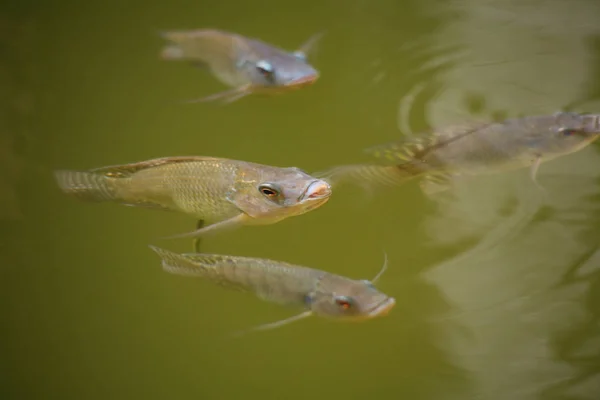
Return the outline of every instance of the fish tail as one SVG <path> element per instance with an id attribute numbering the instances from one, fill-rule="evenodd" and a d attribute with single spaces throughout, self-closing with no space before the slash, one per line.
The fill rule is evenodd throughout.
<path id="1" fill-rule="evenodd" d="M 405 183 L 408 179 L 412 178 L 412 174 L 404 172 L 405 171 L 394 166 L 366 166 L 354 172 L 355 178 L 360 178 L 365 179 L 369 182 L 386 186 L 397 186 Z"/>
<path id="2" fill-rule="evenodd" d="M 180 60 L 184 59 L 184 53 L 182 49 L 178 46 L 174 44 L 171 44 L 164 47 L 163 48 L 160 54 L 160 58 L 164 60 Z"/>
<path id="3" fill-rule="evenodd" d="M 212 267 L 203 265 L 200 263 L 195 262 L 184 254 L 177 253 L 154 246 L 150 245 L 149 246 L 161 259 L 163 270 L 170 273 L 179 275 L 201 277 L 209 277 L 213 275 Z"/>
<path id="4" fill-rule="evenodd" d="M 364 186 L 369 186 L 373 184 L 388 186 L 396 186 L 402 184 L 407 180 L 411 178 L 412 174 L 402 170 L 394 166 L 364 165 L 348 165 L 335 167 L 327 171 L 315 174 L 327 181 L 332 185 L 335 186 L 344 182 L 350 182 Z"/>
<path id="5" fill-rule="evenodd" d="M 92 172 L 60 170 L 53 173 L 60 189 L 66 193 L 82 200 L 99 202 L 117 200 L 117 188 L 114 182 L 116 178 L 107 177 L 105 175 Z"/>

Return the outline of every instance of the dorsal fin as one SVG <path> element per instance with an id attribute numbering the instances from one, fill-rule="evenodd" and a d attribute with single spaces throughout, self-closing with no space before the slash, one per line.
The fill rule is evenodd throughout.
<path id="1" fill-rule="evenodd" d="M 439 139 L 438 135 L 419 135 L 419 136 L 375 146 L 366 149 L 365 152 L 377 158 L 383 159 L 395 164 L 399 163 L 408 162 L 418 159 L 423 155 L 425 151 L 438 143 Z"/>
<path id="2" fill-rule="evenodd" d="M 164 165 L 169 164 L 188 162 L 213 161 L 222 160 L 226 160 L 221 158 L 198 156 L 178 156 L 174 157 L 166 157 L 143 161 L 135 163 L 126 164 L 103 167 L 91 170 L 93 172 L 115 178 L 123 178 L 128 177 L 139 171 Z"/>
<path id="3" fill-rule="evenodd" d="M 410 162 L 416 160 L 421 160 L 428 154 L 438 148 L 442 147 L 463 137 L 471 134 L 491 124 L 490 122 L 473 121 L 475 122 L 465 123 L 423 133 L 397 141 L 385 144 L 374 146 L 365 150 L 369 154 L 395 164 Z"/>

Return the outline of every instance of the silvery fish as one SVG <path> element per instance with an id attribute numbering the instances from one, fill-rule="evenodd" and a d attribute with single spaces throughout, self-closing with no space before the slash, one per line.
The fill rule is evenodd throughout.
<path id="1" fill-rule="evenodd" d="M 395 299 L 375 289 L 374 285 L 381 276 L 387 267 L 387 259 L 380 271 L 372 281 L 356 280 L 319 270 L 266 259 L 210 254 L 195 253 L 179 254 L 153 246 L 148 246 L 161 257 L 163 269 L 168 272 L 180 275 L 204 278 L 213 282 L 230 288 L 253 293 L 262 299 L 280 304 L 304 308 L 304 312 L 289 318 L 250 329 L 253 330 L 264 330 L 278 327 L 297 320 L 313 315 L 343 320 L 364 320 L 385 315 L 395 306 Z"/>
<path id="2" fill-rule="evenodd" d="M 531 180 L 537 185 L 536 176 L 541 163 L 580 150 L 598 138 L 600 133 L 600 114 L 580 114 L 568 112 L 560 112 L 552 115 L 532 116 L 492 123 L 488 122 L 475 122 L 443 128 L 426 134 L 420 134 L 405 140 L 374 147 L 366 150 L 377 158 L 386 160 L 387 165 L 342 165 L 318 174 L 333 184 L 346 180 L 351 180 L 355 182 L 376 183 L 390 185 L 401 184 L 414 177 L 423 176 L 421 187 L 425 193 L 431 194 L 448 189 L 454 180 L 465 176 L 492 173 L 526 167 L 530 167 Z"/>
<path id="3" fill-rule="evenodd" d="M 161 58 L 168 60 L 179 60 L 188 61 L 201 66 L 206 66 L 216 78 L 233 89 L 198 99 L 191 102 L 210 101 L 220 99 L 227 103 L 235 101 L 249 94 L 258 92 L 267 93 L 281 92 L 306 86 L 314 83 L 319 77 L 319 72 L 306 61 L 308 53 L 322 34 L 314 35 L 295 52 L 289 52 L 255 39 L 215 29 L 199 29 L 201 30 L 164 32 L 162 36 L 171 43 L 161 51 Z"/>
<path id="4" fill-rule="evenodd" d="M 59 186 L 64 192 L 82 200 L 102 202 L 114 202 L 127 205 L 182 212 L 211 224 L 189 233 L 172 237 L 195 237 L 224 228 L 242 225 L 260 225 L 273 224 L 286 218 L 303 214 L 319 207 L 328 201 L 331 191 L 329 184 L 322 180 L 313 177 L 298 168 L 283 168 L 227 159 L 197 156 L 161 158 L 129 164 L 105 167 L 86 171 L 56 171 L 55 176 Z"/>

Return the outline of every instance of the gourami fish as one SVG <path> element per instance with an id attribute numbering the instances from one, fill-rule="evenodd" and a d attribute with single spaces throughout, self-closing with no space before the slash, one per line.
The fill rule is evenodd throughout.
<path id="1" fill-rule="evenodd" d="M 129 164 L 105 167 L 86 171 L 56 171 L 55 176 L 59 186 L 64 192 L 82 200 L 101 202 L 114 202 L 127 205 L 182 212 L 211 223 L 193 232 L 171 237 L 195 237 L 224 228 L 242 225 L 260 225 L 273 224 L 286 218 L 303 214 L 319 207 L 328 201 L 331 191 L 329 184 L 295 167 L 283 168 L 227 159 L 197 156 L 161 158 Z"/>
<path id="2" fill-rule="evenodd" d="M 313 84 L 319 78 L 319 72 L 307 62 L 307 55 L 322 34 L 314 35 L 295 52 L 289 52 L 255 39 L 215 29 L 199 29 L 201 30 L 163 32 L 162 36 L 171 43 L 163 48 L 161 55 L 162 59 L 188 61 L 208 68 L 216 78 L 233 89 L 198 99 L 190 102 L 210 101 L 220 99 L 227 103 L 235 101 L 249 94 L 258 92 L 267 93 L 281 92 Z"/>
<path id="3" fill-rule="evenodd" d="M 385 165 L 345 165 L 336 167 L 315 175 L 326 178 L 332 185 L 345 180 L 351 180 L 358 183 L 375 183 L 389 185 L 401 184 L 412 178 L 422 176 L 421 188 L 427 195 L 448 189 L 455 180 L 466 176 L 493 173 L 530 166 L 531 179 L 537 184 L 536 176 L 541 163 L 580 150 L 598 138 L 600 133 L 600 114 L 582 114 L 567 112 L 561 112 L 550 115 L 532 116 L 500 122 L 475 122 L 452 126 L 424 134 L 420 134 L 404 140 L 374 147 L 366 150 L 377 158 L 385 160 Z"/>
<path id="4" fill-rule="evenodd" d="M 387 259 L 380 271 L 372 281 L 364 280 L 355 280 L 323 271 L 273 260 L 223 255 L 194 253 L 179 254 L 153 246 L 148 246 L 161 257 L 163 270 L 180 275 L 203 278 L 226 287 L 253 293 L 262 299 L 285 305 L 305 308 L 303 312 L 292 317 L 253 328 L 250 330 L 264 330 L 278 327 L 313 315 L 342 320 L 364 320 L 385 315 L 395 306 L 395 299 L 375 289 L 374 285 L 387 268 Z"/>

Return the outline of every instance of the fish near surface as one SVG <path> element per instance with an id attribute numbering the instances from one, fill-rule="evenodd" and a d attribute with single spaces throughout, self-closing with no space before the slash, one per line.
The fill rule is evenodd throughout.
<path id="1" fill-rule="evenodd" d="M 560 112 L 550 115 L 532 116 L 492 123 L 486 122 L 475 122 L 452 126 L 424 134 L 420 134 L 405 140 L 377 146 L 367 150 L 377 158 L 385 160 L 387 165 L 351 165 L 335 167 L 319 176 L 327 176 L 330 183 L 350 179 L 357 182 L 364 180 L 374 183 L 390 185 L 400 184 L 415 177 L 424 176 L 421 186 L 425 193 L 430 194 L 445 190 L 451 185 L 453 180 L 464 176 L 494 173 L 519 168 L 530 167 L 532 180 L 537 184 L 536 177 L 539 166 L 543 162 L 581 150 L 600 136 L 600 114 L 582 114 L 567 112 Z"/>
<path id="2" fill-rule="evenodd" d="M 263 225 L 275 223 L 289 217 L 303 214 L 319 207 L 328 201 L 331 193 L 330 186 L 324 181 L 313 177 L 297 168 L 283 168 L 227 159 L 197 156 L 183 157 L 169 157 L 84 171 L 55 171 L 55 177 L 62 191 L 82 200 L 102 202 L 113 202 L 128 205 L 181 212 L 211 223 L 196 231 L 174 237 L 196 237 L 222 228 L 243 225 Z"/>
<path id="3" fill-rule="evenodd" d="M 287 319 L 255 327 L 251 330 L 264 330 L 274 328 L 313 315 L 342 320 L 364 320 L 385 315 L 395 306 L 395 299 L 375 289 L 374 285 L 381 276 L 387 267 L 387 259 L 379 273 L 372 281 L 356 280 L 319 270 L 267 259 L 212 254 L 192 253 L 179 254 L 153 246 L 148 246 L 161 257 L 163 270 L 175 274 L 203 278 L 226 287 L 252 293 L 264 300 L 290 306 L 302 307 L 305 311 Z"/>
<path id="4" fill-rule="evenodd" d="M 312 84 L 319 78 L 319 72 L 307 62 L 307 55 L 321 35 L 314 35 L 295 52 L 289 52 L 256 39 L 244 37 L 238 34 L 212 29 L 200 29 L 202 30 L 164 32 L 162 36 L 171 43 L 162 50 L 161 57 L 168 60 L 183 60 L 207 67 L 216 78 L 233 89 L 205 97 L 191 102 L 210 101 L 220 99 L 228 103 L 235 101 L 251 93 L 269 93 L 282 92 L 307 86 Z"/>

